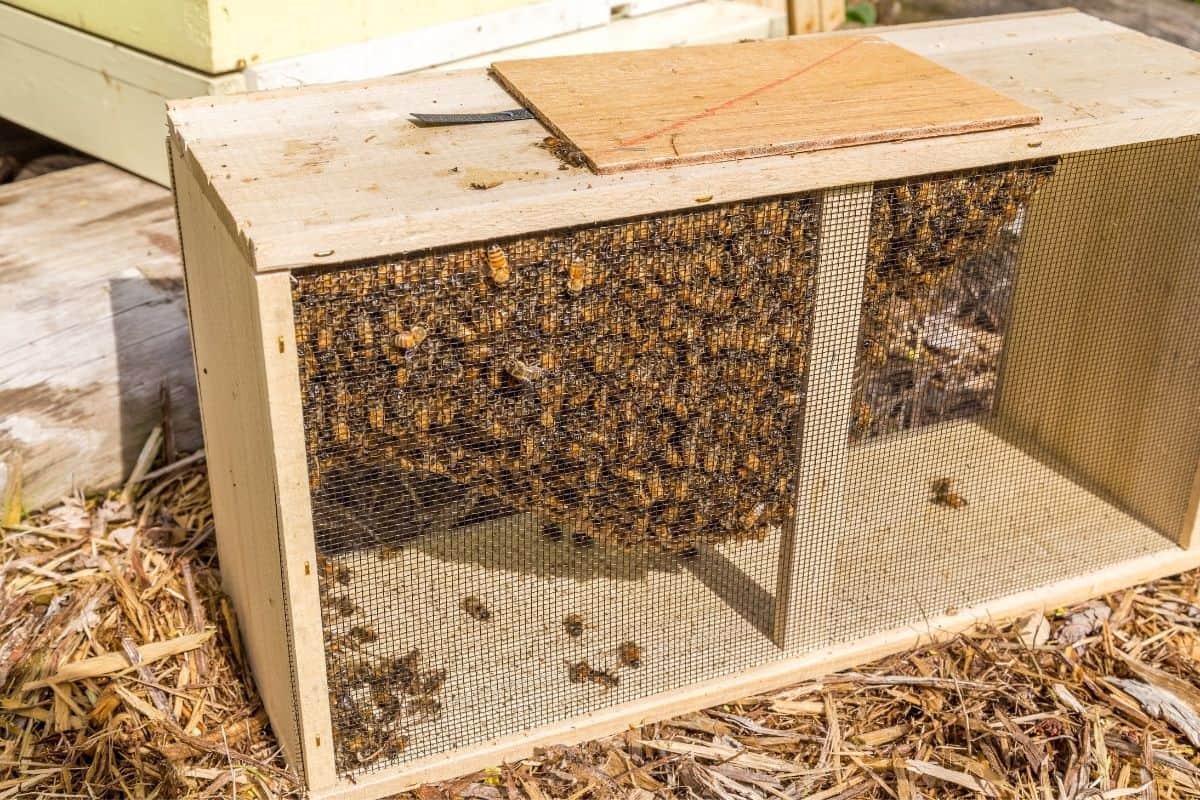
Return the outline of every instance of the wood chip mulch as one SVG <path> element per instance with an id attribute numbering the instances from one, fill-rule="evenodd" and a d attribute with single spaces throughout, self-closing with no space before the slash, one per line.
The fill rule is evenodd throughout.
<path id="1" fill-rule="evenodd" d="M 985 628 L 843 673 L 577 746 L 551 748 L 522 761 L 406 794 L 420 800 L 479 798 L 483 800 L 714 798 L 729 800 L 986 797 L 1048 800 L 1200 797 L 1200 572 L 1193 572 L 1013 623 Z M 0 798 L 299 798 L 248 676 L 231 606 L 221 594 L 204 464 L 192 461 L 103 497 L 74 498 L 47 512 L 8 520 L 0 534 Z"/>

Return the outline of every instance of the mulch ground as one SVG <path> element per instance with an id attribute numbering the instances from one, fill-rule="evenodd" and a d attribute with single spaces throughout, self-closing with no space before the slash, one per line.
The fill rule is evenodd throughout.
<path id="1" fill-rule="evenodd" d="M 1200 573 L 1193 572 L 1009 624 L 989 627 L 843 673 L 577 746 L 551 748 L 520 762 L 415 791 L 409 797 L 509 799 L 695 797 L 728 800 L 985 797 L 994 798 L 1176 798 L 1200 796 L 1200 600 Z M 57 508 L 4 525 L 0 548 L 0 797 L 266 798 L 299 796 L 265 720 L 241 651 L 233 611 L 221 593 L 204 464 L 194 462 L 104 496 L 71 499 Z"/>

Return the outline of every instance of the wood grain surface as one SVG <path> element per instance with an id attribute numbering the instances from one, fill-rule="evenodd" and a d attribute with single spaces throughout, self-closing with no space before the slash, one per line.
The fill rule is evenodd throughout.
<path id="1" fill-rule="evenodd" d="M 742 157 L 793 153 L 852 145 L 913 139 L 1039 123 L 1038 112 L 905 48 L 871 35 L 839 38 L 803 38 L 624 53 L 610 53 L 497 62 L 493 73 L 549 128 L 583 151 L 594 171 L 605 174 L 641 168 L 730 160 Z"/>

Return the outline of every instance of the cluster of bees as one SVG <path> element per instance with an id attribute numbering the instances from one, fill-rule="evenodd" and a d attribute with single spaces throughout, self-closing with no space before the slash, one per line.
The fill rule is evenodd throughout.
<path id="1" fill-rule="evenodd" d="M 386 509 L 375 512 L 393 528 L 458 524 L 471 510 L 489 504 L 513 511 L 534 511 L 586 540 L 679 553 L 700 544 L 760 538 L 793 515 L 796 438 L 804 401 L 817 233 L 817 203 L 809 195 L 742 203 L 409 257 L 380 265 L 301 273 L 294 280 L 294 302 L 310 474 L 318 541 L 328 551 L 346 546 L 343 508 L 374 486 L 386 485 Z"/>
<path id="2" fill-rule="evenodd" d="M 438 696 L 446 678 L 445 670 L 424 666 L 421 650 L 413 649 L 401 656 L 365 654 L 360 646 L 379 638 L 371 627 L 352 621 L 362 610 L 342 592 L 352 583 L 353 573 L 349 568 L 321 557 L 319 580 L 322 609 L 334 619 L 325 621 L 327 675 L 337 770 L 343 774 L 397 758 L 407 746 L 412 727 L 437 718 L 442 710 Z"/>
<path id="3" fill-rule="evenodd" d="M 998 249 L 1005 233 L 1053 171 L 1053 163 L 1002 167 L 951 176 L 909 180 L 877 186 L 873 196 L 861 324 L 854 413 L 853 438 L 862 438 L 909 426 L 912 420 L 894 418 L 887 408 L 891 397 L 871 397 L 867 389 L 874 376 L 884 373 L 908 375 L 897 392 L 913 386 L 916 371 L 939 372 L 938 355 L 920 347 L 918 326 L 921 320 L 937 312 L 970 313 L 970 303 L 957 303 L 954 295 L 965 293 L 961 277 L 977 261 Z M 996 320 L 965 319 L 967 327 L 994 327 Z M 952 412 L 925 416 L 924 422 L 936 422 L 956 415 Z M 986 367 L 994 374 L 998 353 Z"/>

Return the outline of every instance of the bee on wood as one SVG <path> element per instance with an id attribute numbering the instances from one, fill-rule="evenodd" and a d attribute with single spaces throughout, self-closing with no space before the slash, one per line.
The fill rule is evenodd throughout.
<path id="1" fill-rule="evenodd" d="M 487 621 L 491 619 L 492 613 L 478 596 L 471 595 L 463 598 L 460 604 L 463 611 L 473 618 L 479 621 Z"/>
<path id="2" fill-rule="evenodd" d="M 968 505 L 967 500 L 953 488 L 954 479 L 942 476 L 932 480 L 932 502 L 953 509 L 960 509 Z"/>
<path id="3" fill-rule="evenodd" d="M 577 638 L 582 635 L 584 626 L 584 620 L 581 614 L 575 613 L 570 613 L 563 620 L 563 625 L 566 632 L 571 638 Z"/>
<path id="4" fill-rule="evenodd" d="M 619 646 L 619 662 L 622 667 L 638 668 L 641 666 L 642 656 L 642 648 L 633 641 L 628 641 Z"/>
<path id="5" fill-rule="evenodd" d="M 407 330 L 399 332 L 393 339 L 395 346 L 399 349 L 410 350 L 419 346 L 428 337 L 428 331 L 423 325 L 416 325 Z"/>
<path id="6" fill-rule="evenodd" d="M 511 278 L 511 271 L 508 259 L 504 251 L 498 245 L 491 245 L 487 251 L 487 261 L 492 281 L 498 285 L 503 285 L 509 282 Z"/>

